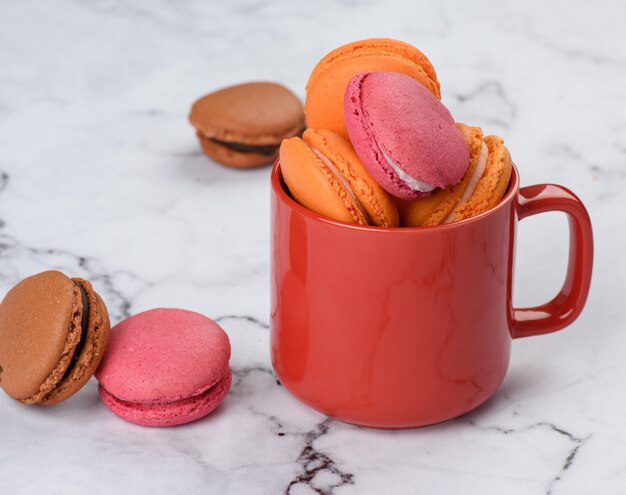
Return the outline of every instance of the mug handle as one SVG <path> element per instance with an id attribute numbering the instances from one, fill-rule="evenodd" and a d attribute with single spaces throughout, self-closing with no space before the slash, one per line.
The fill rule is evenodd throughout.
<path id="1" fill-rule="evenodd" d="M 550 301 L 542 305 L 534 307 L 513 309 L 512 338 L 519 338 L 549 333 L 562 329 L 576 320 L 583 308 L 587 298 L 591 280 L 593 260 L 593 237 L 591 223 L 587 210 L 575 194 L 562 186 L 551 184 L 542 184 L 520 188 L 516 209 L 519 220 L 530 216 L 549 211 L 560 211 L 566 213 L 568 217 L 570 241 L 568 266 L 565 281 L 559 293 Z"/>

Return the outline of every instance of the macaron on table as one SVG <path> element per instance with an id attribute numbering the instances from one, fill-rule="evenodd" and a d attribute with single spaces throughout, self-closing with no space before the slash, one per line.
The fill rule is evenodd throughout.
<path id="1" fill-rule="evenodd" d="M 284 493 L 288 494 L 521 493 L 619 493 L 624 485 L 621 417 L 625 320 L 619 311 L 623 240 L 609 222 L 623 201 L 620 54 L 605 48 L 598 27 L 618 47 L 626 41 L 614 22 L 626 11 L 603 12 L 572 5 L 566 20 L 557 7 L 503 3 L 494 11 L 480 12 L 476 5 L 428 6 L 403 1 L 394 8 L 373 3 L 319 5 L 200 3 L 180 5 L 60 4 L 54 7 L 9 5 L 0 17 L 4 43 L 0 43 L 0 300 L 0 482 L 0 493 Z M 547 182 L 570 186 L 586 204 L 593 219 L 598 250 L 592 290 L 584 313 L 567 330 L 553 335 L 515 341 L 505 380 L 492 398 L 473 412 L 433 427 L 393 431 L 362 428 L 329 418 L 298 400 L 278 378 L 270 359 L 271 285 L 270 176 L 273 161 L 279 159 L 287 190 L 297 207 L 356 229 L 406 232 L 422 229 L 450 229 L 498 207 L 514 179 L 524 185 Z M 559 293 L 567 267 L 567 226 L 561 214 L 520 223 L 513 290 L 516 307 L 536 306 Z M 296 295 L 315 273 L 294 265 L 288 288 Z M 334 243 L 325 258 L 330 269 L 351 255 Z M 319 318 L 304 306 L 293 308 L 292 321 L 308 322 Z M 304 226 L 294 219 L 290 230 L 302 237 Z M 295 377 L 307 365 L 305 357 L 291 369 Z M 413 379 L 407 377 L 393 384 L 398 393 Z M 381 301 L 362 299 L 361 311 Z M 290 353 L 305 356 L 294 339 Z M 425 116 L 405 126 L 407 114 Z M 323 351 L 331 358 L 339 349 L 328 345 Z M 343 368 L 331 369 L 341 383 Z M 418 281 L 397 279 L 397 287 Z M 472 387 L 471 380 L 450 387 Z M 315 256 L 303 249 L 300 260 Z M 402 262 L 398 252 L 386 256 Z"/>
<path id="2" fill-rule="evenodd" d="M 227 336 L 217 324 L 205 316 L 189 311 L 178 309 L 158 308 L 135 315 L 118 324 L 113 329 L 104 359 L 96 373 L 99 384 L 99 393 L 103 401 L 112 412 L 129 422 L 145 426 L 174 426 L 200 419 L 212 412 L 223 400 L 230 389 L 232 377 L 228 364 L 230 356 L 230 344 Z"/>
<path id="3" fill-rule="evenodd" d="M 3 373 L 0 385 L 9 396 L 24 404 L 54 405 L 74 395 L 90 378 L 99 365 L 104 353 L 109 335 L 110 323 L 105 305 L 88 281 L 77 278 L 71 279 L 57 271 L 48 271 L 24 279 L 8 292 L 0 307 L 0 361 Z"/>
<path id="4" fill-rule="evenodd" d="M 276 159 L 281 141 L 301 133 L 305 126 L 302 105 L 296 96 L 286 88 L 276 83 L 262 82 L 253 82 L 222 89 L 199 98 L 192 106 L 189 117 L 190 123 L 195 127 L 202 150 L 211 158 L 220 163 L 237 168 L 248 168 L 267 164 Z"/>

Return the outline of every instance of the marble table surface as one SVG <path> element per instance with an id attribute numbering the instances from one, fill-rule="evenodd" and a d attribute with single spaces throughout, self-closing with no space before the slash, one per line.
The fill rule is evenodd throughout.
<path id="1" fill-rule="evenodd" d="M 53 268 L 91 280 L 108 305 L 114 323 L 136 312 L 159 306 L 188 308 L 216 318 L 232 340 L 233 389 L 217 412 L 195 424 L 169 429 L 142 428 L 120 421 L 100 403 L 94 379 L 74 398 L 54 408 L 24 407 L 0 395 L 0 493 L 104 493 L 327 494 L 489 493 L 524 494 L 622 494 L 626 489 L 626 319 L 623 312 L 626 236 L 616 215 L 624 209 L 626 180 L 626 4 L 622 2 L 381 2 L 370 0 L 301 2 L 252 0 L 227 2 L 15 1 L 0 0 L 0 293 L 31 273 Z M 242 172 L 221 167 L 202 156 L 186 116 L 194 98 L 226 85 L 253 80 L 281 81 L 302 97 L 309 71 L 324 54 L 345 42 L 375 36 L 399 37 L 421 48 L 433 61 L 442 84 L 443 99 L 457 119 L 504 136 L 525 184 L 556 182 L 573 189 L 588 206 L 595 230 L 596 254 L 592 289 L 584 314 L 564 332 L 514 342 L 510 370 L 500 390 L 487 404 L 468 415 L 433 427 L 401 431 L 368 430 L 330 420 L 300 404 L 278 385 L 269 360 L 269 168 Z M 547 214 L 520 224 L 516 266 L 515 305 L 543 303 L 558 291 L 567 265 L 567 225 L 562 214 Z"/>

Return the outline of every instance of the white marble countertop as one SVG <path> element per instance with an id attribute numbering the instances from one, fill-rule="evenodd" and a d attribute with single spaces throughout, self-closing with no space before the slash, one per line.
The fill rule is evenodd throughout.
<path id="1" fill-rule="evenodd" d="M 0 394 L 0 493 L 83 493 L 358 494 L 458 493 L 469 494 L 623 494 L 626 488 L 626 318 L 623 314 L 626 236 L 618 216 L 625 206 L 626 168 L 626 5 L 622 2 L 430 2 L 323 1 L 319 2 L 124 2 L 115 0 L 44 2 L 1 1 L 0 9 L 0 293 L 28 274 L 52 268 L 90 279 L 109 306 L 113 323 L 138 311 L 160 306 L 185 307 L 218 319 L 232 339 L 234 386 L 220 409 L 201 422 L 171 429 L 140 428 L 119 420 L 100 403 L 94 379 L 74 398 L 55 408 L 24 407 Z M 417 45 L 432 59 L 441 81 L 444 98 L 456 118 L 504 136 L 525 184 L 558 182 L 574 190 L 588 206 L 595 229 L 596 251 L 594 278 L 587 307 L 577 322 L 561 333 L 514 341 L 511 366 L 504 384 L 492 400 L 472 414 L 431 428 L 395 432 L 363 429 L 332 421 L 301 405 L 276 383 L 269 360 L 269 168 L 243 172 L 217 166 L 202 155 L 186 119 L 191 102 L 200 95 L 228 84 L 263 79 L 281 81 L 302 96 L 309 71 L 324 54 L 345 42 L 375 36 L 395 37 Z M 564 277 L 568 233 L 563 216 L 551 214 L 524 221 L 519 228 L 515 291 L 516 305 L 543 303 L 557 291 Z"/>

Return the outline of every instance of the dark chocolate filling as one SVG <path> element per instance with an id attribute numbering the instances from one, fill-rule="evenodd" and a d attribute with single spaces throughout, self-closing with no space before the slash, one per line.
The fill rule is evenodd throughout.
<path id="1" fill-rule="evenodd" d="M 206 138 L 219 145 L 238 152 L 245 153 L 253 153 L 265 155 L 269 156 L 273 155 L 278 151 L 279 145 L 253 145 L 223 141 L 213 138 Z"/>
<path id="2" fill-rule="evenodd" d="M 82 303 L 81 326 L 81 335 L 80 340 L 77 345 L 69 365 L 61 380 L 61 381 L 65 379 L 69 376 L 75 365 L 83 349 L 88 334 L 89 326 L 89 319 L 90 307 L 88 297 L 82 285 L 78 282 L 74 282 L 79 289 L 81 295 Z"/>

